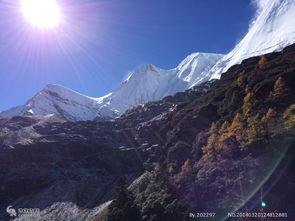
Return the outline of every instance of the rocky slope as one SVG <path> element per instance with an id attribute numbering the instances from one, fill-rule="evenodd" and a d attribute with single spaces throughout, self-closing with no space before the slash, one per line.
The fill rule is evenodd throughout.
<path id="1" fill-rule="evenodd" d="M 4 210 L 9 204 L 16 208 L 41 208 L 41 218 L 33 217 L 32 220 L 68 220 L 74 218 L 78 220 L 83 220 L 101 210 L 101 204 L 110 200 L 113 194 L 117 178 L 125 174 L 129 182 L 135 180 L 144 170 L 147 161 L 156 162 L 156 157 L 150 159 L 151 150 L 149 148 L 157 146 L 155 136 L 140 135 L 139 130 L 142 134 L 147 130 L 144 122 L 153 121 L 153 118 L 157 118 L 158 122 L 165 119 L 164 115 L 176 107 L 206 93 L 214 81 L 167 98 L 162 101 L 152 102 L 133 109 L 117 120 L 102 120 L 98 118 L 94 121 L 69 122 L 55 115 L 37 116 L 18 116 L 0 120 L 0 187 L 1 206 L 0 220 L 8 220 L 8 215 Z M 150 113 L 143 117 L 142 112 Z"/>
<path id="2" fill-rule="evenodd" d="M 260 193 L 269 206 L 265 211 L 272 212 L 287 212 L 290 219 L 294 218 L 294 183 L 295 179 L 292 169 L 294 165 L 294 134 L 295 122 L 294 118 L 295 90 L 295 44 L 282 51 L 248 59 L 228 70 L 219 81 L 205 84 L 163 99 L 157 102 L 151 102 L 129 110 L 119 118 L 112 120 L 103 120 L 98 117 L 95 121 L 67 122 L 54 116 L 38 117 L 31 116 L 15 117 L 0 120 L 0 220 L 9 220 L 5 209 L 9 204 L 16 208 L 41 208 L 41 217 L 26 218 L 22 220 L 75 220 L 102 219 L 98 215 L 103 211 L 104 219 L 114 212 L 128 216 L 128 212 L 121 210 L 136 206 L 144 220 L 180 220 L 188 212 L 217 212 L 217 220 L 222 220 L 227 213 L 233 211 L 242 211 L 255 212 L 260 211 Z M 126 176 L 128 184 L 135 180 L 131 189 L 134 193 L 125 207 L 116 208 L 121 202 L 115 197 L 115 203 L 107 206 L 114 193 L 117 180 L 122 175 Z M 154 174 L 148 178 L 136 179 L 147 170 Z M 121 193 L 130 194 L 121 187 Z M 112 209 L 107 213 L 107 207 Z"/>
<path id="3" fill-rule="evenodd" d="M 131 181 L 142 173 L 142 162 L 133 146 L 128 139 L 124 129 L 116 129 L 112 122 L 87 122 L 75 124 L 57 121 L 46 122 L 42 119 L 37 119 L 33 117 L 14 117 L 9 119 L 1 121 L 1 179 L 0 183 L 1 189 L 1 220 L 8 219 L 5 209 L 10 204 L 15 207 L 38 208 L 42 210 L 42 220 L 66 220 L 80 216 L 80 220 L 84 220 L 91 211 L 111 198 L 116 178 L 124 173 Z"/>
<path id="4" fill-rule="evenodd" d="M 281 52 L 269 54 L 244 60 L 241 64 L 231 67 L 221 78 L 217 83 L 212 86 L 207 94 L 180 106 L 168 114 L 159 126 L 150 128 L 158 139 L 160 144 L 158 151 L 159 164 L 156 170 L 159 175 L 151 181 L 146 189 L 132 197 L 126 202 L 115 196 L 114 201 L 109 208 L 107 217 L 109 221 L 116 220 L 113 214 L 120 214 L 123 220 L 189 220 L 189 213 L 205 212 L 216 212 L 215 220 L 228 220 L 228 212 L 264 212 L 270 216 L 276 216 L 280 213 L 284 213 L 285 220 L 291 220 L 295 218 L 294 184 L 295 179 L 293 171 L 295 164 L 294 140 L 295 123 L 295 44 Z M 136 206 L 141 215 L 141 219 L 132 219 L 133 214 L 126 212 L 131 205 Z M 266 203 L 267 207 L 262 207 L 262 202 Z M 127 196 L 132 193 L 124 192 Z"/>
<path id="5" fill-rule="evenodd" d="M 211 89 L 208 94 L 190 103 L 178 111 L 172 113 L 169 121 L 161 130 L 166 136 L 164 169 L 168 171 L 170 183 L 173 187 L 175 193 L 191 211 L 218 211 L 218 220 L 226 219 L 227 213 L 231 211 L 256 212 L 261 210 L 260 204 L 263 199 L 270 205 L 264 210 L 268 212 L 279 211 L 285 211 L 289 213 L 289 219 L 295 218 L 294 209 L 295 201 L 289 198 L 294 195 L 294 176 L 291 172 L 294 167 L 294 118 L 295 88 L 294 80 L 295 74 L 295 44 L 281 52 L 268 54 L 264 56 L 256 57 L 245 60 L 239 65 L 231 67 Z"/>

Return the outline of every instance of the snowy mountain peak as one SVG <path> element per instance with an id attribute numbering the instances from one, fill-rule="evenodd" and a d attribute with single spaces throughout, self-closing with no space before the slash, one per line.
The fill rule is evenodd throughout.
<path id="1" fill-rule="evenodd" d="M 161 69 L 151 64 L 146 64 L 142 65 L 138 68 L 123 82 L 119 86 L 111 95 L 104 99 L 102 103 L 104 110 L 108 109 L 112 109 L 111 115 L 116 110 L 119 114 L 136 105 L 145 103 L 151 101 L 159 100 L 165 96 L 172 95 L 180 91 L 183 91 L 191 87 L 193 83 L 197 82 L 201 83 L 207 80 L 201 76 L 212 67 L 223 55 L 217 54 L 199 53 L 195 53 L 188 56 L 178 67 L 168 70 Z"/>
<path id="2" fill-rule="evenodd" d="M 52 84 L 48 84 L 44 87 L 45 88 L 38 93 L 40 94 L 35 95 L 34 99 L 35 98 L 39 95 L 43 93 L 46 93 L 53 96 L 59 97 L 63 99 L 67 99 L 71 100 L 73 98 L 87 99 L 91 100 L 91 103 L 94 99 L 95 101 L 95 98 L 89 97 L 68 88 L 64 87 L 60 85 Z"/>
<path id="3" fill-rule="evenodd" d="M 205 76 L 207 73 L 217 61 L 221 59 L 224 55 L 220 54 L 206 53 L 202 53 L 198 52 L 200 53 L 194 53 L 185 58 L 178 66 L 177 68 L 178 72 L 178 77 L 187 82 L 188 82 L 189 86 L 190 87 L 191 87 L 196 84 L 199 84 L 205 81 L 209 80 L 209 78 Z"/>
<path id="4" fill-rule="evenodd" d="M 166 96 L 175 94 L 176 92 L 183 91 L 196 85 L 214 78 L 217 78 L 231 66 L 239 63 L 246 58 L 280 50 L 286 46 L 295 42 L 295 0 L 252 0 L 257 2 L 257 14 L 254 21 L 251 24 L 248 33 L 232 51 L 226 55 L 203 53 L 194 53 L 188 56 L 175 68 L 168 70 L 161 69 L 151 64 L 144 64 L 139 67 L 124 81 L 119 85 L 115 91 L 105 96 L 98 98 L 89 97 L 58 85 L 48 85 L 24 105 L 0 113 L 0 118 L 18 115 L 38 115 L 55 114 L 65 119 L 74 121 L 81 120 L 91 120 L 98 116 L 101 117 L 113 117 L 117 116 L 133 106 L 151 101 L 158 100 Z"/>
<path id="5" fill-rule="evenodd" d="M 192 63 L 197 61 L 198 60 L 205 60 L 213 58 L 220 58 L 224 56 L 223 54 L 208 53 L 196 52 L 197 53 L 193 53 L 187 56 L 177 67 L 180 70 L 184 68 L 189 64 L 193 64 Z"/>
<path id="6" fill-rule="evenodd" d="M 194 60 L 198 58 L 202 53 L 198 52 L 194 53 L 193 53 L 189 55 L 179 64 L 177 68 L 180 70 L 180 69 L 184 68 L 184 66 L 188 64 L 189 63 L 190 63 Z"/>
<path id="7" fill-rule="evenodd" d="M 137 81 L 136 79 L 144 78 L 143 77 L 143 75 L 152 74 L 152 75 L 157 74 L 163 70 L 157 67 L 152 64 L 147 64 L 149 63 L 141 65 L 130 74 L 129 75 L 119 86 L 118 88 L 119 88 L 124 84 L 125 84 L 130 81 L 135 80 L 133 81 Z"/>
<path id="8" fill-rule="evenodd" d="M 177 67 L 170 70 L 163 70 L 151 64 L 144 64 L 139 67 L 124 81 L 119 85 L 115 91 L 105 96 L 98 98 L 89 97 L 59 85 L 49 84 L 32 98 L 24 105 L 0 113 L 0 118 L 10 117 L 17 115 L 41 115 L 54 114 L 64 119 L 72 121 L 92 120 L 98 117 L 116 117 L 131 107 L 151 101 L 159 100 L 166 96 L 175 94 L 176 92 L 183 91 L 191 87 L 193 83 L 198 82 L 200 83 L 208 80 L 203 77 L 205 71 L 210 69 L 222 56 L 218 54 L 195 53 L 190 55 Z"/>
<path id="9" fill-rule="evenodd" d="M 246 35 L 235 48 L 216 64 L 206 75 L 212 79 L 215 78 L 219 78 L 221 74 L 228 70 L 232 65 L 239 64 L 243 60 L 247 58 L 275 51 L 280 51 L 285 47 L 295 42 L 295 0 L 255 0 L 258 8 L 256 19 L 252 23 L 247 34 Z"/>
<path id="10" fill-rule="evenodd" d="M 64 119 L 72 121 L 91 120 L 96 117 L 99 106 L 98 101 L 94 98 L 86 96 L 74 91 L 58 85 L 49 84 L 42 90 L 29 100 L 27 101 L 25 105 L 16 107 L 6 111 L 0 113 L 0 118 L 4 118 L 19 115 L 41 115 L 54 114 Z"/>
<path id="11" fill-rule="evenodd" d="M 154 72 L 158 72 L 160 69 L 152 64 L 147 63 L 145 64 L 144 64 L 138 67 L 134 72 L 135 73 L 145 73 L 149 71 Z"/>

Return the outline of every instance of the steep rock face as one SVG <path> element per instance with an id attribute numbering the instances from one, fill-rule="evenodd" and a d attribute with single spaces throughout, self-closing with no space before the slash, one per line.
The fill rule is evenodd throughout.
<path id="1" fill-rule="evenodd" d="M 38 117 L 25 116 L 27 117 L 16 117 L 1 120 L 0 138 L 1 142 L 0 147 L 0 181 L 1 189 L 0 193 L 1 201 L 0 206 L 1 210 L 0 215 L 0 220 L 9 220 L 8 214 L 4 211 L 8 205 L 12 205 L 16 208 L 38 208 L 42 211 L 41 218 L 35 217 L 34 220 L 68 220 L 74 218 L 84 221 L 89 214 L 99 208 L 99 205 L 109 200 L 113 194 L 116 180 L 119 176 L 126 175 L 130 183 L 143 172 L 143 166 L 131 138 L 129 140 L 124 129 L 117 129 L 112 122 L 93 122 L 87 121 L 80 123 L 63 122 L 55 119 L 51 121 Z"/>
<path id="2" fill-rule="evenodd" d="M 293 20 L 295 20 L 295 2 L 292 0 L 256 0 L 257 4 L 258 10 L 256 19 L 250 25 L 249 31 L 246 35 L 234 49 L 220 60 L 207 74 L 210 79 L 219 78 L 221 74 L 228 70 L 232 66 L 239 63 L 243 60 L 247 58 L 271 52 L 281 50 L 285 47 L 295 42 L 295 26 Z"/>

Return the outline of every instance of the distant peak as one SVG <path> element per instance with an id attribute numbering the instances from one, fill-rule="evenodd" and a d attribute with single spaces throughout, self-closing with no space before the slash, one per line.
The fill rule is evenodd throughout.
<path id="1" fill-rule="evenodd" d="M 131 80 L 129 79 L 134 79 L 142 76 L 148 73 L 155 72 L 153 73 L 158 73 L 162 71 L 163 71 L 163 70 L 157 67 L 152 64 L 148 63 L 146 63 L 141 65 L 130 74 L 129 75 L 121 84 L 125 84 L 127 82 Z"/>

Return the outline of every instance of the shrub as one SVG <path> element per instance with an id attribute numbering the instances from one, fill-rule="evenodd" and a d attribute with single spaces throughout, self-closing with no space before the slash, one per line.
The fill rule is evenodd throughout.
<path id="1" fill-rule="evenodd" d="M 259 63 L 259 68 L 262 69 L 264 69 L 267 63 L 267 58 L 263 55 L 261 56 L 260 57 L 259 61 L 258 65 Z"/>
<path id="2" fill-rule="evenodd" d="M 108 213 L 107 220 L 110 221 L 142 221 L 139 210 L 134 202 L 135 198 L 132 192 L 127 189 L 126 186 L 126 179 L 125 177 L 121 177 L 118 181 L 116 191 L 116 193 L 113 200 L 108 209 Z"/>
<path id="3" fill-rule="evenodd" d="M 245 88 L 245 94 L 249 93 L 251 90 L 250 86 L 247 84 Z"/>
<path id="4" fill-rule="evenodd" d="M 222 125 L 221 126 L 220 130 L 220 134 L 223 134 L 227 132 L 230 125 L 228 121 L 224 121 Z"/>
<path id="5" fill-rule="evenodd" d="M 288 92 L 288 86 L 287 88 L 286 83 L 283 77 L 280 76 L 275 82 L 274 84 L 274 88 L 272 92 L 270 93 L 270 97 L 271 96 L 275 97 L 280 96 L 287 92 Z"/>
<path id="6" fill-rule="evenodd" d="M 240 88 L 244 83 L 245 79 L 244 78 L 244 72 L 242 72 L 238 75 L 240 76 L 237 78 L 237 84 Z"/>
<path id="7" fill-rule="evenodd" d="M 275 110 L 271 108 L 269 108 L 266 114 L 263 116 L 262 121 L 265 122 L 266 122 L 272 118 L 274 118 L 277 114 Z"/>
<path id="8" fill-rule="evenodd" d="M 185 219 L 185 210 L 178 201 L 172 194 L 167 191 L 167 185 L 165 181 L 161 181 L 157 177 L 155 181 L 154 179 L 143 192 L 138 194 L 135 201 L 137 205 L 141 208 L 142 220 L 145 221 L 162 221 L 166 220 L 173 221 L 180 221 Z"/>
<path id="9" fill-rule="evenodd" d="M 202 147 L 203 152 L 206 158 L 206 159 L 215 161 L 217 159 L 216 152 L 216 148 L 218 144 L 218 130 L 216 125 L 217 124 L 213 122 L 211 125 L 211 127 L 209 133 L 209 137 L 206 146 Z"/>
<path id="10" fill-rule="evenodd" d="M 290 129 L 295 126 L 295 104 L 293 104 L 289 106 L 284 113 L 283 117 L 285 117 L 283 118 L 287 120 L 284 122 L 285 126 L 285 129 Z"/>
<path id="11" fill-rule="evenodd" d="M 170 173 L 170 174 L 174 172 L 174 170 L 173 166 L 169 166 L 168 169 L 168 173 Z"/>
<path id="12" fill-rule="evenodd" d="M 263 125 L 263 124 L 258 117 L 249 117 L 247 120 L 247 134 L 248 144 L 262 140 L 263 140 L 264 136 L 265 138 L 266 133 L 265 129 Z"/>
<path id="13" fill-rule="evenodd" d="M 237 113 L 233 120 L 231 125 L 228 129 L 228 132 L 234 135 L 237 141 L 238 142 L 239 142 L 241 148 L 245 145 L 246 141 L 247 134 L 243 124 L 243 118 L 241 114 L 239 113 Z"/>
<path id="14" fill-rule="evenodd" d="M 189 166 L 190 161 L 188 160 L 186 160 L 182 166 L 182 170 L 184 170 L 188 168 Z"/>
<path id="15" fill-rule="evenodd" d="M 243 103 L 243 108 L 242 106 L 244 116 L 248 116 L 249 114 L 253 112 L 253 109 L 257 102 L 255 98 L 254 99 L 254 94 L 252 92 L 248 92 L 244 98 Z"/>

